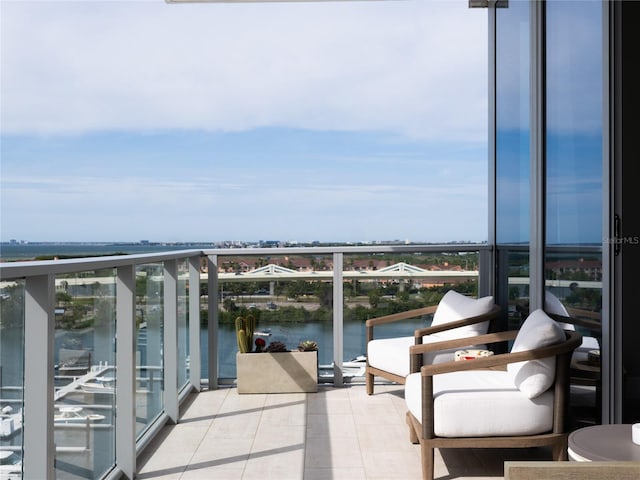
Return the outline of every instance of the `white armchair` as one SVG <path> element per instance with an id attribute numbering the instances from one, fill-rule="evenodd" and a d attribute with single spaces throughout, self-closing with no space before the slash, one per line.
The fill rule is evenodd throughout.
<path id="1" fill-rule="evenodd" d="M 572 351 L 581 343 L 581 336 L 575 331 L 565 331 L 540 309 L 530 315 L 518 331 L 502 332 L 464 339 L 451 340 L 437 344 L 427 344 L 410 347 L 412 357 L 441 348 L 466 348 L 470 342 L 494 343 L 515 340 L 510 353 L 494 355 L 467 361 L 451 362 L 423 366 L 420 372 L 410 374 L 405 381 L 405 397 L 411 442 L 421 444 L 423 479 L 433 480 L 434 448 L 519 448 L 550 445 L 554 461 L 566 459 L 567 437 L 565 430 L 565 417 L 569 363 Z"/>
<path id="2" fill-rule="evenodd" d="M 488 331 L 491 320 L 497 318 L 500 308 L 495 304 L 492 295 L 475 299 L 450 290 L 443 297 L 437 305 L 366 320 L 367 343 L 366 387 L 369 395 L 373 394 L 375 375 L 401 384 L 405 384 L 405 378 L 411 371 L 409 348 L 417 344 L 439 342 L 450 339 L 484 334 Z M 398 321 L 421 317 L 433 313 L 433 320 L 430 327 L 415 330 L 413 336 L 374 339 L 374 327 Z M 441 351 L 425 352 L 413 367 L 417 370 L 422 365 L 444 362 L 453 360 L 455 349 Z M 483 345 L 475 345 L 476 348 L 483 348 Z"/>

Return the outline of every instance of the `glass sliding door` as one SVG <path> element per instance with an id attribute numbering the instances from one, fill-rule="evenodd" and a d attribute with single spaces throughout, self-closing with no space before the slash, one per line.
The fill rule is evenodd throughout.
<path id="1" fill-rule="evenodd" d="M 500 269 L 498 291 L 501 305 L 508 313 L 508 328 L 517 328 L 528 312 L 529 278 L 530 211 L 530 129 L 530 2 L 509 2 L 508 8 L 496 8 L 496 91 L 495 95 L 496 131 L 496 239 Z"/>
<path id="2" fill-rule="evenodd" d="M 601 378 L 598 360 L 601 346 L 602 277 L 603 121 L 603 40 L 602 2 L 586 0 L 582 1 L 550 1 L 546 3 L 546 180 L 546 210 L 545 305 L 548 312 L 573 316 L 580 322 L 576 328 L 584 335 L 583 346 L 574 354 L 572 362 L 572 376 L 575 380 L 571 390 L 572 414 L 576 426 L 600 421 L 601 397 Z"/>
<path id="3" fill-rule="evenodd" d="M 630 175 L 616 175 L 614 189 L 616 196 L 615 212 L 620 220 L 614 252 L 617 252 L 614 263 L 616 283 L 615 313 L 615 349 L 622 352 L 614 364 L 618 370 L 613 391 L 621 397 L 620 405 L 616 405 L 615 420 L 624 423 L 640 422 L 640 359 L 637 353 L 640 324 L 638 313 L 640 306 L 637 283 L 637 277 L 640 270 L 640 220 L 636 214 L 640 199 L 636 176 Z M 615 136 L 616 150 L 619 156 L 616 166 L 623 172 L 633 171 L 637 162 L 637 134 L 639 121 L 637 113 L 640 106 L 640 99 L 637 86 L 640 82 L 640 76 L 634 66 L 637 61 L 637 46 L 640 41 L 640 33 L 637 27 L 640 17 L 640 2 L 620 2 L 611 6 L 613 10 L 613 26 L 622 46 L 614 57 L 616 64 L 615 72 L 622 75 L 619 82 L 611 82 L 621 89 L 617 92 L 615 109 L 623 113 L 614 127 L 620 134 Z"/>

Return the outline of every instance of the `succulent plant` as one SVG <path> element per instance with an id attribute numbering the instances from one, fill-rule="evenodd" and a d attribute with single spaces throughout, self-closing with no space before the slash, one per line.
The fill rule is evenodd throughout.
<path id="1" fill-rule="evenodd" d="M 318 346 L 316 342 L 311 340 L 307 340 L 302 342 L 298 345 L 298 350 L 301 351 L 314 351 L 318 350 Z"/>
<path id="2" fill-rule="evenodd" d="M 285 344 L 281 342 L 277 341 L 274 341 L 269 344 L 265 351 L 273 353 L 274 352 L 287 352 L 288 350 Z"/>

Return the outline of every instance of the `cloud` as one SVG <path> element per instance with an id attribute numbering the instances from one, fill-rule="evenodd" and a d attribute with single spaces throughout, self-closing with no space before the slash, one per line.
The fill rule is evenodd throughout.
<path id="1" fill-rule="evenodd" d="M 96 1 L 2 2 L 1 33 L 2 154 L 2 239 L 97 241 L 151 239 L 174 241 L 276 238 L 280 239 L 350 241 L 407 238 L 418 241 L 482 240 L 486 238 L 486 135 L 487 129 L 486 10 L 468 9 L 466 0 L 444 1 L 212 4 L 169 5 L 156 1 Z"/>
<path id="2" fill-rule="evenodd" d="M 548 129 L 556 133 L 588 133 L 598 135 L 602 128 L 602 98 L 593 92 L 602 92 L 602 9 L 608 2 L 546 2 L 547 40 L 548 47 L 546 51 L 547 112 L 546 119 Z M 530 101 L 529 94 L 530 72 L 529 55 L 530 51 L 529 2 L 516 1 L 509 4 L 508 14 L 512 21 L 499 22 L 497 45 L 498 128 L 509 130 L 527 130 L 530 120 L 529 115 Z"/>
<path id="3" fill-rule="evenodd" d="M 2 129 L 5 134 L 73 135 L 106 130 L 159 130 L 182 129 L 241 131 L 264 126 L 282 126 L 321 130 L 383 130 L 423 138 L 476 141 L 486 138 L 486 16 L 481 9 L 468 9 L 466 1 L 419 1 L 397 2 L 361 2 L 169 5 L 162 2 L 3 2 L 2 31 Z"/>
<path id="4" fill-rule="evenodd" d="M 161 180 L 151 177 L 53 176 L 44 179 L 27 176 L 10 176 L 3 179 L 2 204 L 20 205 L 20 209 L 3 209 L 3 235 L 7 238 L 27 238 L 41 240 L 55 240 L 69 237 L 76 241 L 129 241 L 143 238 L 178 241 L 275 238 L 300 240 L 351 241 L 409 238 L 418 241 L 482 240 L 486 237 L 485 214 L 478 214 L 479 205 L 485 204 L 486 192 L 484 186 L 442 181 L 435 175 L 432 182 L 423 185 L 389 182 L 364 185 L 355 183 L 334 183 L 309 177 L 302 177 L 280 184 L 245 178 L 245 183 L 233 183 L 223 176 L 170 180 Z"/>

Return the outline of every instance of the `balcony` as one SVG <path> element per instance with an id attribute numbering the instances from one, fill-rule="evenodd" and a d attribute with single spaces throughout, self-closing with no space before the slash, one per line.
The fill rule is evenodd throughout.
<path id="1" fill-rule="evenodd" d="M 368 306 L 408 309 L 412 301 L 427 301 L 432 287 L 445 284 L 474 289 L 473 294 L 488 292 L 489 246 L 459 245 L 288 248 L 200 250 L 55 261 L 5 263 L 0 266 L 2 297 L 2 368 L 0 403 L 13 422 L 1 439 L 1 448 L 22 455 L 21 473 L 15 478 L 132 478 L 198 478 L 419 478 L 420 448 L 409 443 L 401 387 L 383 383 L 372 397 L 366 395 L 362 377 L 345 367 L 345 361 L 365 350 L 364 321 Z M 254 309 L 272 339 L 285 340 L 290 348 L 309 336 L 320 344 L 320 390 L 315 394 L 238 395 L 235 388 L 235 334 L 227 318 Z M 548 451 L 441 453 L 435 475 L 501 477 L 504 459 L 548 459 Z M 428 257 L 438 258 L 448 269 L 410 265 Z M 61 416 L 76 412 L 82 419 L 66 421 Z M 264 262 L 285 257 L 287 265 Z M 310 265 L 303 267 L 297 259 L 306 259 Z M 386 287 L 394 295 L 379 295 Z"/>

